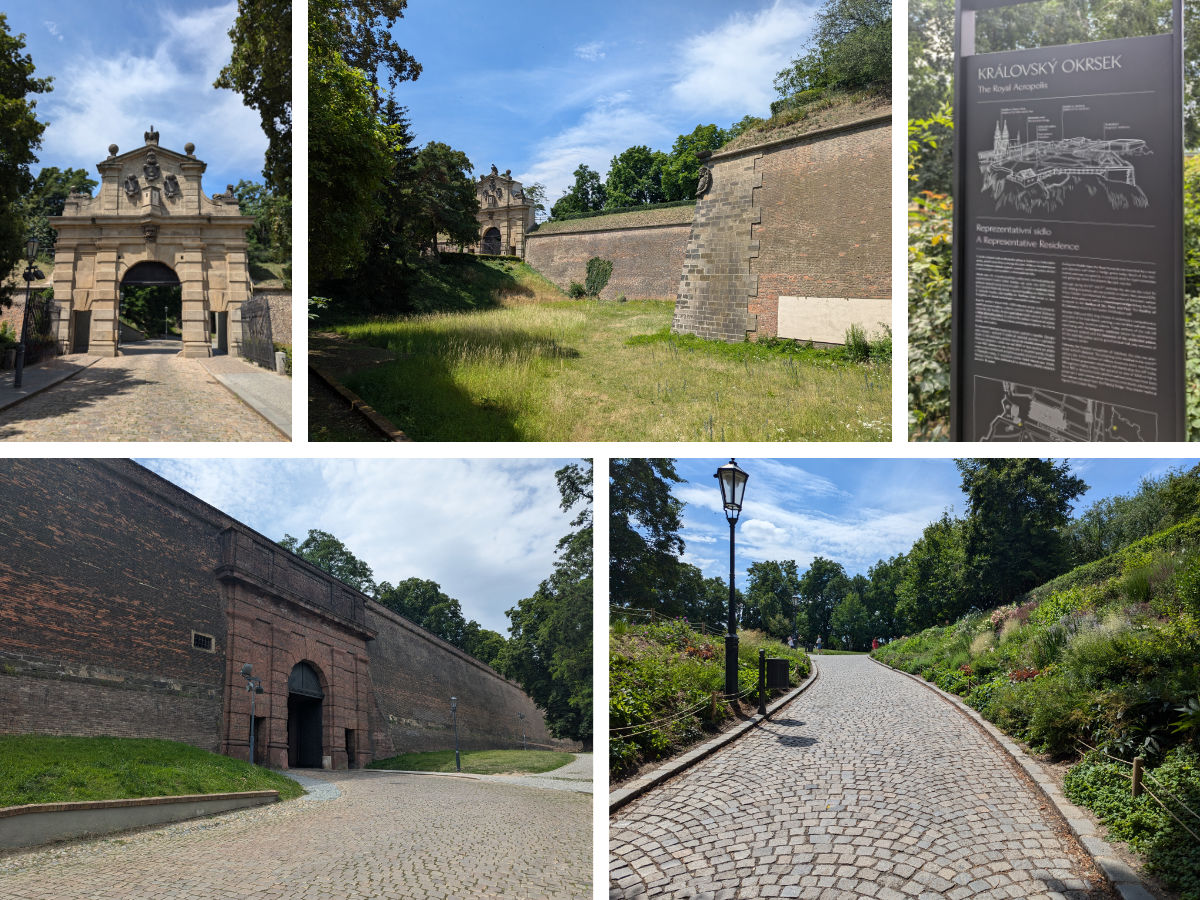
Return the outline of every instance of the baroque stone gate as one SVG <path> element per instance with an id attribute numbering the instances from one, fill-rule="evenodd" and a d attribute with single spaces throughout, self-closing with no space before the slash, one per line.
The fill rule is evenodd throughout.
<path id="1" fill-rule="evenodd" d="M 143 147 L 121 154 L 116 144 L 110 145 L 108 158 L 96 165 L 102 180 L 97 196 L 73 192 L 66 201 L 63 215 L 49 220 L 58 233 L 53 281 L 55 331 L 61 353 L 82 352 L 99 356 L 119 355 L 119 309 L 122 287 L 129 284 L 177 284 L 181 287 L 183 356 L 204 357 L 224 350 L 241 357 L 241 306 L 251 295 L 246 233 L 254 219 L 242 215 L 230 185 L 225 193 L 207 196 L 201 186 L 206 163 L 196 157 L 193 143 L 185 144 L 183 153 L 159 147 L 159 134 L 150 127 Z"/>

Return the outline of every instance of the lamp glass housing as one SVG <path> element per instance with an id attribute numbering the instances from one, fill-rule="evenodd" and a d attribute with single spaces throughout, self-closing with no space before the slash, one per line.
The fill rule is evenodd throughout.
<path id="1" fill-rule="evenodd" d="M 741 511 L 745 489 L 749 474 L 736 465 L 735 460 L 731 459 L 729 463 L 720 467 L 717 471 L 716 476 L 719 482 L 722 496 L 723 505 L 727 519 L 735 523 Z"/>
<path id="2" fill-rule="evenodd" d="M 38 240 L 35 238 L 29 238 L 26 243 L 26 252 L 27 260 L 31 263 L 36 261 L 39 244 Z"/>

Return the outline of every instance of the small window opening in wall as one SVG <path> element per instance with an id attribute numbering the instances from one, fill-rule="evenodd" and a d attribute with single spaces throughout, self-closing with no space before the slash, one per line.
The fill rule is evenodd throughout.
<path id="1" fill-rule="evenodd" d="M 193 648 L 208 652 L 214 652 L 214 640 L 213 636 L 197 632 L 193 632 L 192 643 Z"/>

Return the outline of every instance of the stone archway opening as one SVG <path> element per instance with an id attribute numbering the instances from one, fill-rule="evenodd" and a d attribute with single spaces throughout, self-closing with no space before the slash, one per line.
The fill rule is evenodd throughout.
<path id="1" fill-rule="evenodd" d="M 182 345 L 183 300 L 181 282 L 175 272 L 166 264 L 156 261 L 141 261 L 130 267 L 125 273 L 119 285 L 118 318 L 121 326 L 118 330 L 118 350 L 123 354 L 134 352 L 178 353 Z M 139 332 L 148 338 L 173 342 L 167 345 L 131 346 L 129 338 L 137 339 L 134 332 Z"/>
<path id="2" fill-rule="evenodd" d="M 322 768 L 324 755 L 323 731 L 323 710 L 324 692 L 319 674 L 312 664 L 302 661 L 294 666 L 288 678 L 287 723 L 288 745 L 288 767 L 293 768 Z"/>
<path id="3" fill-rule="evenodd" d="M 495 227 L 491 227 L 484 232 L 481 243 L 481 253 L 487 255 L 500 255 L 502 248 L 502 242 L 500 230 Z"/>

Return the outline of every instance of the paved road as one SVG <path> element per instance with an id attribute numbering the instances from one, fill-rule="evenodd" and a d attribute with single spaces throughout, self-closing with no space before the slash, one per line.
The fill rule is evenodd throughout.
<path id="1" fill-rule="evenodd" d="M 107 839 L 77 842 L 0 858 L 0 900 L 266 900 L 440 900 L 495 897 L 558 900 L 591 899 L 591 801 L 588 795 L 484 781 L 357 771 L 304 773 L 335 785 L 341 794 L 334 799 L 304 799 Z"/>
<path id="2" fill-rule="evenodd" d="M 820 657 L 820 678 L 805 694 L 776 714 L 774 720 L 615 814 L 610 824 L 611 898 L 749 898 L 766 897 L 839 898 L 873 897 L 881 900 L 1108 897 L 1088 858 L 1044 808 L 1044 800 L 1018 778 L 1010 761 L 967 718 L 923 686 L 858 656 Z"/>
<path id="3" fill-rule="evenodd" d="M 180 342 L 155 340 L 122 347 L 123 356 L 102 359 L 73 377 L 0 412 L 0 441 L 281 441 L 285 439 L 273 426 L 219 383 L 196 360 L 179 357 Z"/>

